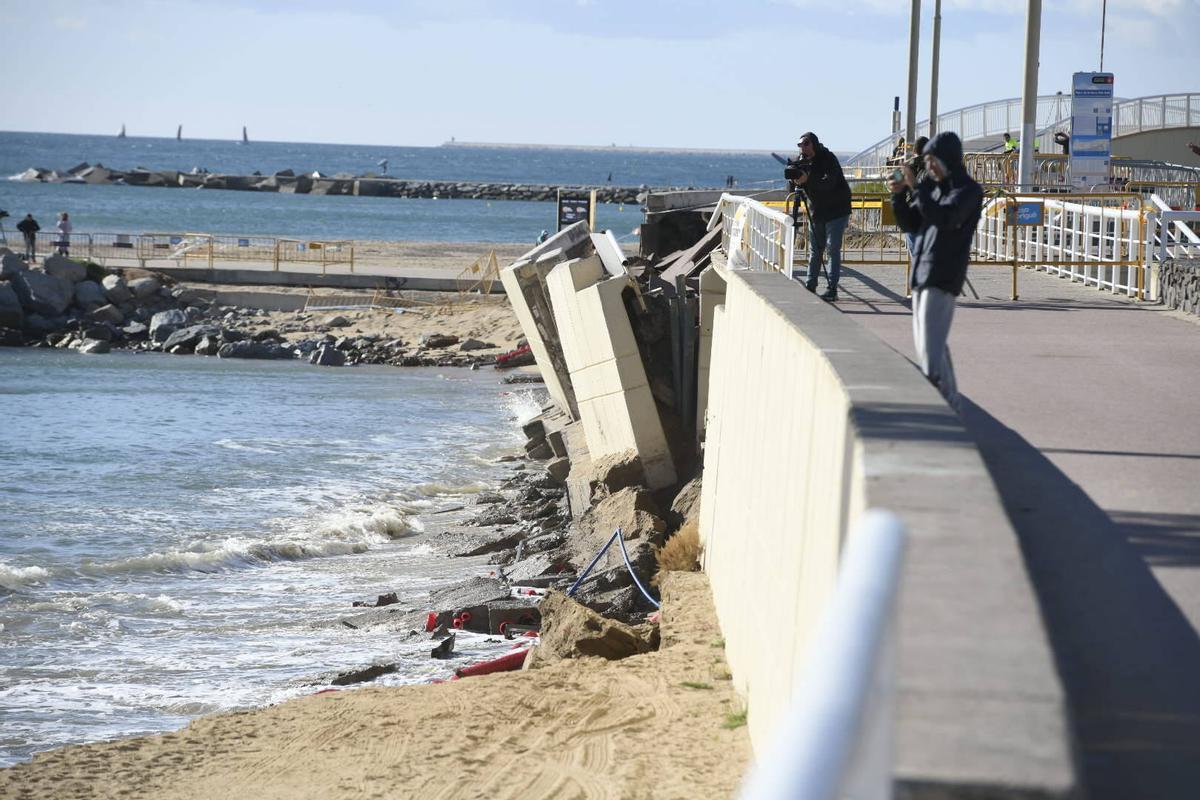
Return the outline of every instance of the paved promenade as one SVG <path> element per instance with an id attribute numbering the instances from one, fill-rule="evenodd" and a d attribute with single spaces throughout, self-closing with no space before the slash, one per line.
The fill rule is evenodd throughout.
<path id="1" fill-rule="evenodd" d="M 1008 300 L 1009 270 L 973 267 L 970 276 L 979 298 L 968 289 L 958 306 L 950 340 L 968 428 L 978 444 L 1017 532 L 1038 597 L 1069 703 L 1088 798 L 1194 798 L 1200 796 L 1200 494 L 1200 323 L 1156 306 L 1137 303 L 1041 273 L 1021 271 L 1018 302 Z M 844 272 L 839 307 L 910 359 L 913 351 L 902 268 L 878 265 Z"/>

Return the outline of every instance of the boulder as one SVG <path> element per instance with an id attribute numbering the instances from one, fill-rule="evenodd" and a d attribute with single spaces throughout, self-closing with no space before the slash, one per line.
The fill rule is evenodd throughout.
<path id="1" fill-rule="evenodd" d="M 700 509 L 701 485 L 703 480 L 697 476 L 683 486 L 672 502 L 670 510 L 666 519 L 673 529 L 679 528 L 687 521 L 698 517 Z"/>
<path id="2" fill-rule="evenodd" d="M 466 352 L 485 349 L 492 349 L 497 346 L 493 344 L 484 342 L 473 338 L 469 338 L 460 344 L 459 351 Z"/>
<path id="3" fill-rule="evenodd" d="M 151 319 L 149 326 L 149 336 L 152 342 L 165 342 L 168 337 L 178 329 L 187 325 L 187 318 L 183 311 L 175 309 L 155 313 Z"/>
<path id="4" fill-rule="evenodd" d="M 16 329 L 4 327 L 0 327 L 0 346 L 7 347 L 17 347 L 24 345 L 24 340 L 20 331 Z"/>
<path id="5" fill-rule="evenodd" d="M 346 357 L 345 353 L 333 347 L 323 345 L 311 354 L 310 363 L 319 366 L 330 366 L 337 367 L 344 366 L 346 362 Z"/>
<path id="6" fill-rule="evenodd" d="M 162 350 L 166 352 L 191 353 L 203 337 L 215 337 L 219 330 L 211 326 L 201 325 L 195 325 L 178 329 L 171 333 L 163 342 Z"/>
<path id="7" fill-rule="evenodd" d="M 646 580 L 653 572 L 653 545 L 661 544 L 665 537 L 666 523 L 659 515 L 657 503 L 649 490 L 629 487 L 605 497 L 590 508 L 578 519 L 575 534 L 570 538 L 567 548 L 571 562 L 581 567 L 587 565 L 618 527 L 622 529 L 625 544 L 635 568 L 639 570 L 639 576 Z M 613 543 L 595 568 L 602 570 L 624 568 L 624 562 L 619 544 Z"/>
<path id="8" fill-rule="evenodd" d="M 11 284 L 22 305 L 27 310 L 48 317 L 56 317 L 62 314 L 70 303 L 73 297 L 74 284 L 67 280 L 58 278 L 39 269 L 31 269 L 14 275 Z"/>
<path id="9" fill-rule="evenodd" d="M 25 326 L 31 332 L 38 334 L 45 334 L 60 330 L 67 325 L 67 321 L 65 317 L 53 316 L 48 317 L 40 313 L 34 312 L 27 315 Z"/>
<path id="10" fill-rule="evenodd" d="M 128 301 L 133 297 L 133 293 L 129 289 L 124 279 L 118 275 L 107 275 L 102 282 L 102 286 L 109 301 L 115 304 L 119 304 Z"/>
<path id="11" fill-rule="evenodd" d="M 208 356 L 217 355 L 221 345 L 218 335 L 207 335 L 202 337 L 195 347 L 194 352 L 197 355 L 201 355 Z"/>
<path id="12" fill-rule="evenodd" d="M 91 311 L 110 303 L 101 284 L 91 280 L 82 280 L 75 284 L 74 291 L 74 301 L 78 306 L 86 311 Z"/>
<path id="13" fill-rule="evenodd" d="M 122 331 L 128 338 L 141 338 L 146 336 L 148 332 L 148 326 L 141 322 L 134 321 L 123 327 Z M 97 315 L 102 309 L 96 311 Z"/>
<path id="14" fill-rule="evenodd" d="M 24 314 L 19 297 L 13 287 L 7 284 L 0 283 L 0 327 L 18 329 L 24 326 Z"/>
<path id="15" fill-rule="evenodd" d="M 81 330 L 82 337 L 86 340 L 90 339 L 95 340 L 111 342 L 116 336 L 114 329 L 102 323 L 95 323 L 87 326 Z"/>
<path id="16" fill-rule="evenodd" d="M 0 280 L 9 280 L 18 273 L 26 271 L 30 268 L 22 258 L 10 252 L 5 254 L 0 259 Z"/>
<path id="17" fill-rule="evenodd" d="M 158 279 L 151 276 L 144 276 L 127 282 L 127 288 L 136 298 L 143 299 L 155 295 L 160 289 L 162 285 Z"/>
<path id="18" fill-rule="evenodd" d="M 331 328 L 336 328 L 349 327 L 352 323 L 344 316 L 340 315 L 336 315 L 325 320 L 322 324 Z"/>
<path id="19" fill-rule="evenodd" d="M 45 259 L 43 267 L 46 272 L 51 275 L 64 278 L 74 284 L 87 278 L 87 270 L 85 266 L 64 256 L 52 255 Z"/>
<path id="20" fill-rule="evenodd" d="M 90 312 L 89 317 L 95 321 L 109 323 L 113 325 L 121 325 L 124 321 L 124 314 L 115 306 L 111 304 L 107 304 L 101 306 Z M 144 332 L 145 326 L 141 326 Z"/>
<path id="21" fill-rule="evenodd" d="M 420 345 L 425 348 L 434 349 L 443 348 L 458 343 L 459 339 L 457 336 L 437 333 L 423 335 L 420 340 Z"/>
<path id="22" fill-rule="evenodd" d="M 560 592 L 551 590 L 543 598 L 539 606 L 541 617 L 540 642 L 526 663 L 526 668 L 536 668 L 565 659 L 597 656 L 611 661 L 656 649 L 650 630 L 644 632 L 620 622 L 603 617 Z"/>
<path id="23" fill-rule="evenodd" d="M 288 358 L 292 357 L 291 351 L 278 345 L 249 341 L 229 342 L 219 348 L 217 355 L 221 358 L 272 359 Z"/>
<path id="24" fill-rule="evenodd" d="M 79 348 L 79 352 L 87 354 L 103 354 L 111 351 L 111 344 L 107 341 L 91 339 L 85 339 Z"/>

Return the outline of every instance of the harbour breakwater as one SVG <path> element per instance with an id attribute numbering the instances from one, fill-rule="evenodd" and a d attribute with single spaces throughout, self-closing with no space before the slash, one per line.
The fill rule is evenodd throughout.
<path id="1" fill-rule="evenodd" d="M 555 202 L 560 192 L 579 193 L 595 192 L 599 203 L 631 204 L 640 202 L 652 188 L 643 185 L 632 187 L 607 184 L 596 186 L 529 183 L 453 181 L 400 179 L 369 173 L 358 175 L 341 172 L 328 176 L 319 172 L 297 173 L 289 169 L 266 175 L 257 172 L 247 175 L 213 173 L 199 167 L 189 171 L 145 169 L 119 170 L 84 162 L 65 170 L 30 167 L 11 178 L 23 182 L 140 186 L 144 187 L 209 189 L 323 195 L 338 195 L 433 199 L 519 200 L 541 202 Z M 666 191 L 685 187 L 655 187 L 652 191 Z"/>

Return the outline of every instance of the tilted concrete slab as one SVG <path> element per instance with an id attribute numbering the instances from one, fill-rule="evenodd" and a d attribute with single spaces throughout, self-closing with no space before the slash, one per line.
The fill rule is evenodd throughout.
<path id="1" fill-rule="evenodd" d="M 560 263 L 547 277 L 553 311 L 592 459 L 633 451 L 640 457 L 650 487 L 659 488 L 676 483 L 674 464 L 624 303 L 623 294 L 629 284 L 627 278 L 607 278 L 599 256 Z"/>

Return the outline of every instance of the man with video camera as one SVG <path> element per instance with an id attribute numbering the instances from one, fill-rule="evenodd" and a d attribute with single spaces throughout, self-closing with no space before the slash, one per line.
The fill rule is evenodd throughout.
<path id="1" fill-rule="evenodd" d="M 851 191 L 836 156 L 820 142 L 813 132 L 805 132 L 799 140 L 800 158 L 789 161 L 785 169 L 785 176 L 799 192 L 806 196 L 811 225 L 810 236 L 810 250 L 806 286 L 809 291 L 816 291 L 823 256 L 827 248 L 830 256 L 826 291 L 821 298 L 835 303 L 838 298 L 837 288 L 840 275 L 842 239 L 848 223 L 851 210 Z"/>

